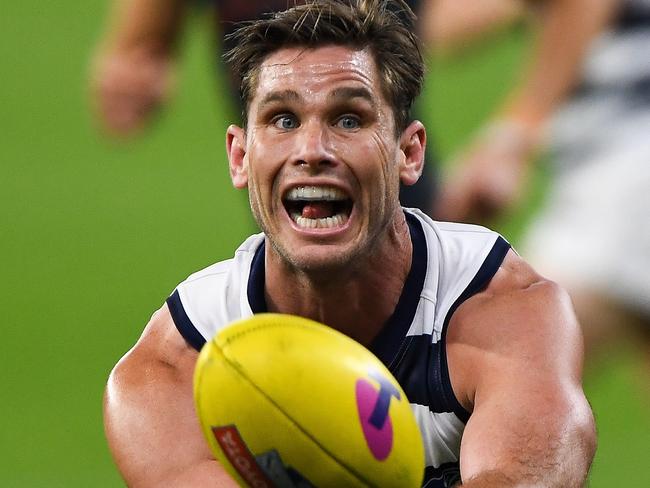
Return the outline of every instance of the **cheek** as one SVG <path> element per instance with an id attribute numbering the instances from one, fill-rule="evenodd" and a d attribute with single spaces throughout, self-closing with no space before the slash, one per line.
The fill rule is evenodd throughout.
<path id="1" fill-rule="evenodd" d="M 368 151 L 372 151 L 377 159 L 378 168 L 381 173 L 380 179 L 387 185 L 391 186 L 391 180 L 397 178 L 396 173 L 397 175 L 396 169 L 397 165 L 396 158 L 395 145 L 386 142 L 385 136 L 375 135 L 372 140 Z"/>
<path id="2" fill-rule="evenodd" d="M 279 201 L 277 197 L 278 187 L 282 179 L 282 175 L 286 168 L 283 155 L 287 155 L 282 143 L 274 141 L 265 141 L 260 138 L 251 145 L 248 153 L 249 159 L 249 197 L 251 204 L 256 206 L 256 210 L 259 214 L 268 216 L 275 211 Z"/>
<path id="3" fill-rule="evenodd" d="M 267 187 L 275 177 L 282 165 L 279 157 L 280 151 L 277 144 L 270 142 L 264 142 L 264 140 L 259 140 L 252 144 L 248 152 L 249 162 L 249 172 L 257 187 Z"/>

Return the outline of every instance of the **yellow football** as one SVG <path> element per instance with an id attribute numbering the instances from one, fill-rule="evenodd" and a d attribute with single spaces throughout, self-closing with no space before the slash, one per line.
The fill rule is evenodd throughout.
<path id="1" fill-rule="evenodd" d="M 217 459 L 240 485 L 256 487 L 413 487 L 420 486 L 424 471 L 424 453 L 421 436 L 407 398 L 394 377 L 374 355 L 358 343 L 333 329 L 307 319 L 283 314 L 260 314 L 234 323 L 223 329 L 203 347 L 197 363 L 194 378 L 194 399 L 203 431 Z"/>

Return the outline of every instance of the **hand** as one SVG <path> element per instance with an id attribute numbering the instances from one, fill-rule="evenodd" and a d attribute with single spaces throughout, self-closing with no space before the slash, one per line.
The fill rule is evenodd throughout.
<path id="1" fill-rule="evenodd" d="M 100 53 L 94 64 L 91 80 L 91 94 L 95 112 L 103 128 L 110 135 L 118 137 L 130 136 L 142 130 L 155 112 L 165 102 L 171 91 L 173 83 L 171 57 L 165 52 L 154 52 L 142 49 L 135 49 L 129 52 L 117 51 Z"/>
<path id="2" fill-rule="evenodd" d="M 514 122 L 500 121 L 489 125 L 478 134 L 468 151 L 464 152 L 451 163 L 451 172 L 443 182 L 434 213 L 435 218 L 448 221 L 460 221 L 482 223 L 497 216 L 520 200 L 527 183 L 530 162 L 535 148 L 536 137 L 522 126 Z"/>

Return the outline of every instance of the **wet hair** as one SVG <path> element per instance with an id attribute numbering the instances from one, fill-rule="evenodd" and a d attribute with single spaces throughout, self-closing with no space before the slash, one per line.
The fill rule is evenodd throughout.
<path id="1" fill-rule="evenodd" d="M 415 14 L 403 0 L 312 0 L 304 4 L 294 6 L 286 10 L 268 15 L 262 19 L 246 22 L 229 36 L 228 41 L 233 47 L 224 55 L 239 83 L 240 96 L 243 103 L 243 120 L 245 126 L 250 103 L 255 94 L 260 67 L 267 57 L 284 48 L 303 47 L 307 49 L 333 45 L 345 46 L 357 50 L 367 49 L 373 57 L 379 73 L 383 94 L 393 110 L 396 130 L 399 134 L 410 123 L 410 110 L 414 100 L 421 91 L 424 73 L 424 65 L 418 41 L 414 33 Z"/>

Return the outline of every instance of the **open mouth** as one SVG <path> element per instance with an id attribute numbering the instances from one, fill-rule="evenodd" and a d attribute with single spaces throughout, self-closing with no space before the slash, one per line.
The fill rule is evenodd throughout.
<path id="1" fill-rule="evenodd" d="M 307 229 L 331 229 L 344 225 L 349 218 L 353 205 L 352 201 L 345 192 L 340 189 L 329 186 L 299 186 L 289 190 L 283 199 L 283 203 L 290 217 L 299 227 Z"/>

